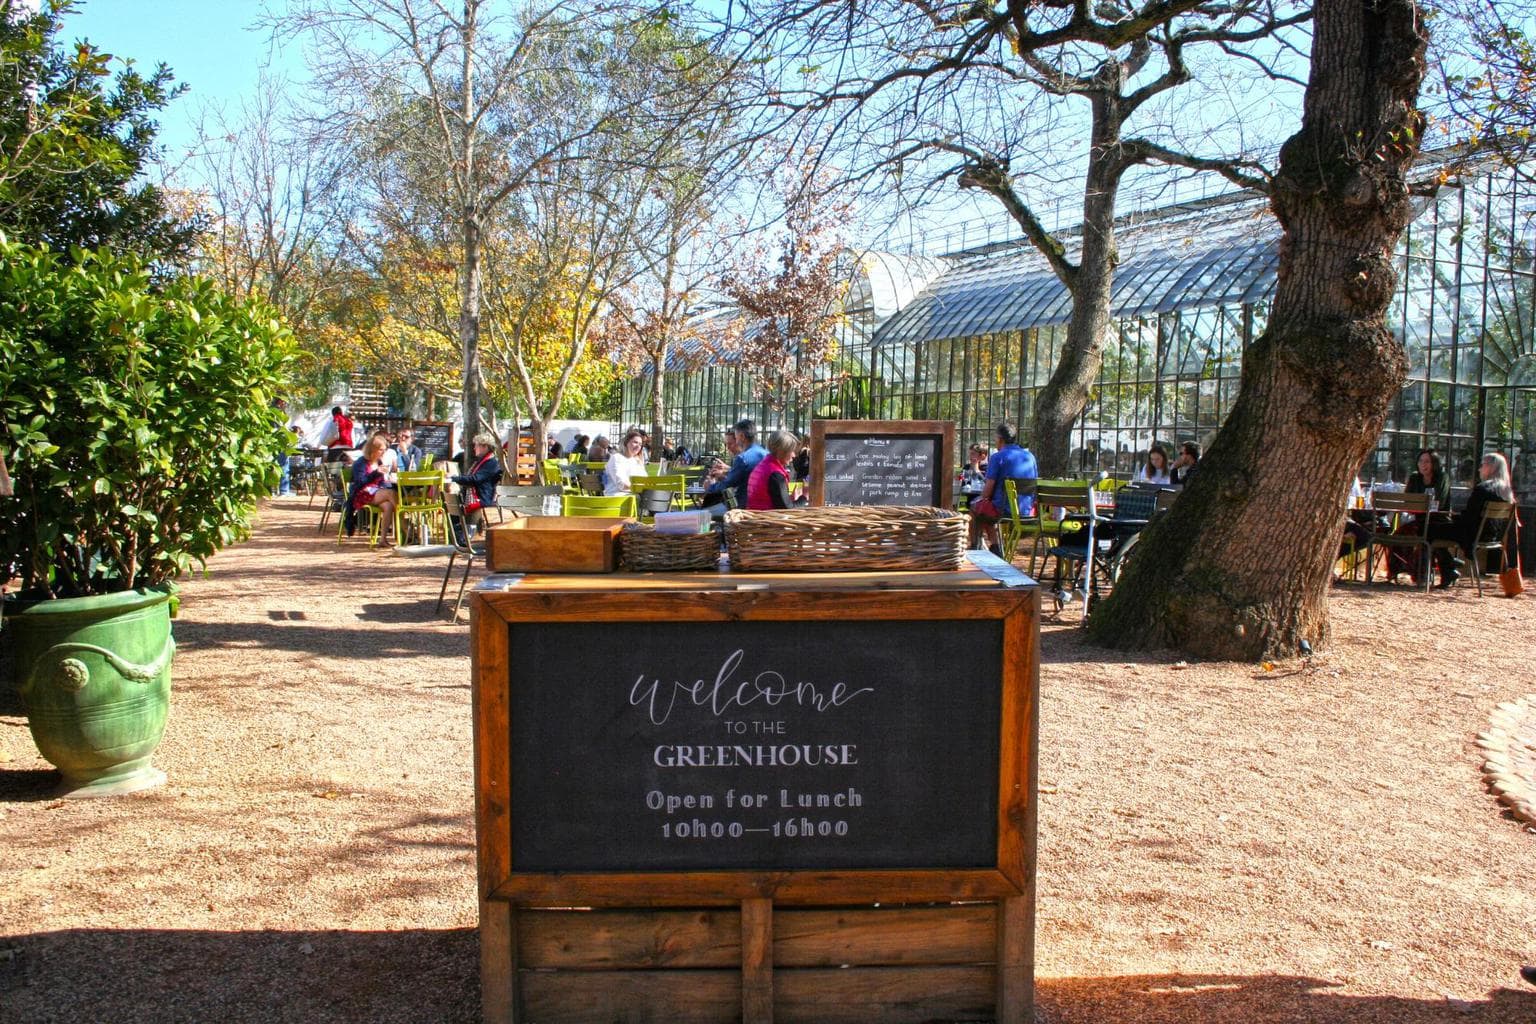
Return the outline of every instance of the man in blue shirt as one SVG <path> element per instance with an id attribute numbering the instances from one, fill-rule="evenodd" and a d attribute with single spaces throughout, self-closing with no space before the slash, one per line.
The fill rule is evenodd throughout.
<path id="1" fill-rule="evenodd" d="M 767 455 L 766 449 L 757 444 L 755 422 L 749 419 L 742 419 L 733 427 L 740 450 L 733 459 L 729 470 L 723 478 L 706 487 L 706 494 L 723 492 L 729 489 L 735 493 L 738 508 L 747 508 L 747 483 L 752 471 Z M 723 515 L 727 508 L 723 502 L 710 508 L 713 514 Z"/>
<path id="2" fill-rule="evenodd" d="M 1036 459 L 1030 451 L 1017 443 L 1017 431 L 1013 423 L 1003 422 L 996 426 L 998 450 L 992 453 L 987 462 L 986 477 L 981 494 L 971 505 L 973 523 L 985 541 L 989 550 L 1001 557 L 1002 552 L 998 539 L 996 522 L 1012 512 L 999 503 L 1005 501 L 1004 481 L 1010 479 L 1018 481 L 1033 481 L 1039 478 Z M 1018 501 L 1020 517 L 1033 515 L 1034 499 L 1032 494 L 1021 494 Z"/>

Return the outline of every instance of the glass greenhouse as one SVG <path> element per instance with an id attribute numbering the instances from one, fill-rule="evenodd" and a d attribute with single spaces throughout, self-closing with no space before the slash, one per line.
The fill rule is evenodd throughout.
<path id="1" fill-rule="evenodd" d="M 1050 376 L 1070 313 L 1070 297 L 1040 256 L 1024 243 L 1009 243 L 932 258 L 865 253 L 851 269 L 845 335 L 826 390 L 808 402 L 775 403 L 773 388 L 754 387 L 746 371 L 727 360 L 666 377 L 668 428 L 699 450 L 715 447 L 722 429 L 741 416 L 805 432 L 810 417 L 953 419 L 963 444 L 990 440 L 992 423 L 1005 418 L 1028 426 L 1034 397 Z M 1501 450 L 1512 457 L 1518 491 L 1528 496 L 1536 491 L 1536 190 L 1516 172 L 1490 165 L 1442 188 L 1423 208 L 1400 242 L 1400 282 L 1388 319 L 1405 341 L 1411 364 L 1409 381 L 1391 406 L 1383 435 L 1362 474 L 1378 480 L 1405 478 L 1420 447 L 1439 448 L 1457 483 L 1469 480 L 1482 450 Z M 1130 471 L 1151 442 L 1210 441 L 1236 396 L 1243 350 L 1263 329 L 1276 280 L 1279 230 L 1262 197 L 1236 193 L 1127 217 L 1122 224 L 1114 305 L 1116 321 L 1090 405 L 1074 430 L 1074 449 L 1082 470 Z M 649 419 L 649 375 L 625 384 L 624 419 L 636 423 Z"/>

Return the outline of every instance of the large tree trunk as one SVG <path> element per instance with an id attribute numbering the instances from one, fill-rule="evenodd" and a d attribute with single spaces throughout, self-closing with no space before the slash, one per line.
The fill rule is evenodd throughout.
<path id="1" fill-rule="evenodd" d="M 1072 312 L 1063 349 L 1046 385 L 1037 396 L 1030 431 L 1024 440 L 1035 453 L 1042 478 L 1072 476 L 1079 468 L 1071 465 L 1072 430 L 1085 408 L 1102 363 L 1103 344 L 1111 323 L 1111 306 L 1117 257 L 1115 238 L 1115 207 L 1119 184 L 1125 169 L 1120 144 L 1121 121 L 1116 100 L 1108 94 L 1093 96 L 1093 138 L 1085 181 L 1081 253 L 1076 270 L 1067 283 L 1073 294 Z"/>
<path id="2" fill-rule="evenodd" d="M 473 209 L 465 211 L 463 227 L 463 260 L 461 278 L 459 333 L 462 357 L 462 393 L 465 451 L 469 451 L 469 441 L 481 430 L 480 403 L 480 385 L 481 375 L 479 353 L 480 314 L 482 274 L 481 259 L 481 227 Z"/>
<path id="3" fill-rule="evenodd" d="M 1407 375 L 1403 346 L 1385 327 L 1384 314 L 1396 282 L 1392 250 L 1413 212 L 1404 177 L 1417 152 L 1422 119 L 1416 108 L 1428 34 L 1413 0 L 1337 0 L 1316 6 L 1313 59 L 1301 130 L 1283 146 L 1271 204 L 1284 230 L 1277 293 L 1266 332 L 1245 354 L 1238 400 L 1190 484 L 1168 513 L 1146 531 L 1126 572 L 1088 624 L 1093 639 L 1119 647 L 1173 646 L 1196 656 L 1242 659 L 1295 654 L 1302 639 L 1319 646 L 1327 634 L 1327 597 L 1350 482 L 1382 427 L 1386 409 Z"/>
<path id="4" fill-rule="evenodd" d="M 652 455 L 656 459 L 660 459 L 665 437 L 665 400 L 664 395 L 665 373 L 665 362 L 667 355 L 667 348 L 664 344 L 658 351 L 657 358 L 653 363 L 653 387 L 651 399 L 651 426 L 653 449 Z"/>

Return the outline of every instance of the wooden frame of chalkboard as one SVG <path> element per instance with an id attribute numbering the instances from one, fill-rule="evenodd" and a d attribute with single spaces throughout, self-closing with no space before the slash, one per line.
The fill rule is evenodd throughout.
<path id="1" fill-rule="evenodd" d="M 812 473 L 808 491 L 810 505 L 913 504 L 949 508 L 953 505 L 955 422 L 942 420 L 812 420 L 811 457 Z M 827 457 L 829 442 L 834 448 L 852 441 L 863 441 L 908 448 L 917 442 L 931 441 L 933 447 L 929 465 L 938 464 L 938 476 L 927 488 L 926 500 L 880 500 L 876 501 L 848 500 L 852 495 L 839 495 L 838 484 L 828 487 Z"/>
<path id="2" fill-rule="evenodd" d="M 796 1019 L 895 1021 L 985 1017 L 1016 1024 L 1032 1018 L 1039 600 L 1036 588 L 1005 590 L 965 573 L 799 577 L 765 583 L 712 574 L 599 581 L 533 576 L 504 591 L 479 591 L 472 601 L 476 806 L 484 1020 L 497 1022 L 625 1019 L 640 1005 L 681 1023 L 733 1019 L 755 1024 L 772 1021 L 774 1003 L 796 1004 Z M 999 637 L 996 721 L 995 863 L 984 866 L 742 870 L 560 870 L 557 863 L 520 871 L 513 845 L 521 779 L 514 778 L 514 716 L 534 707 L 519 692 L 542 681 L 517 677 L 531 627 L 644 624 L 660 649 L 672 649 L 668 625 L 772 624 L 792 643 L 800 626 L 830 623 L 994 623 Z M 551 781 L 564 770 L 557 754 L 540 773 Z"/>
<path id="3" fill-rule="evenodd" d="M 457 449 L 455 443 L 456 424 L 450 421 L 412 421 L 412 428 L 416 435 L 415 441 L 424 453 L 433 453 L 435 465 L 446 465 L 451 460 Z M 422 442 L 430 440 L 430 445 Z M 445 437 L 446 444 L 442 443 Z"/>

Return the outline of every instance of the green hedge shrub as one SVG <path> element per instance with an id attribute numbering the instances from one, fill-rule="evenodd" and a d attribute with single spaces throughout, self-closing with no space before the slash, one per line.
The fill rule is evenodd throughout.
<path id="1" fill-rule="evenodd" d="M 258 497 L 269 492 L 276 477 L 275 455 L 288 439 L 273 401 L 293 354 L 292 338 L 274 311 L 259 302 L 236 300 L 200 278 L 157 279 L 140 259 L 99 250 L 59 256 L 0 237 L 0 445 L 14 478 L 15 496 L 0 498 L 0 572 L 21 578 L 23 596 L 85 596 L 165 583 L 201 563 L 222 547 L 247 535 Z"/>

